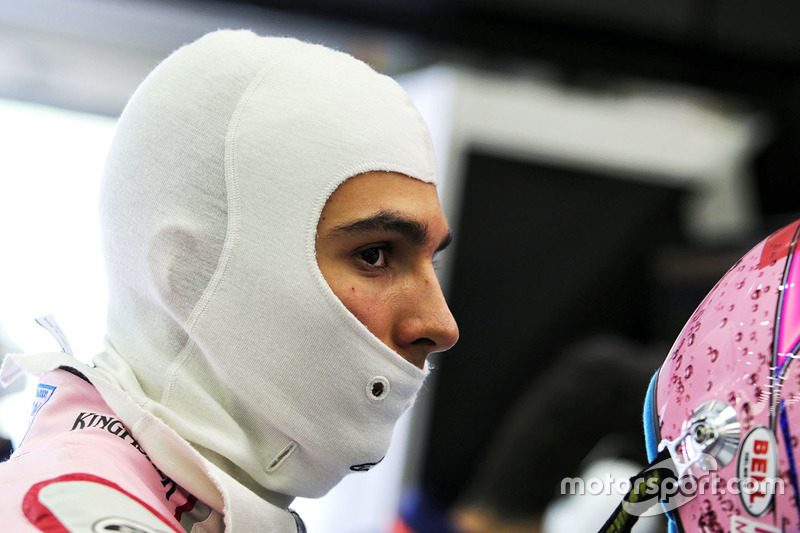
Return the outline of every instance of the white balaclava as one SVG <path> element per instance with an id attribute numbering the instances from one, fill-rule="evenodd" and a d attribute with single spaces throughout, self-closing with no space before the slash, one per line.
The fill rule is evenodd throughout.
<path id="1" fill-rule="evenodd" d="M 94 359 L 98 371 L 163 420 L 205 457 L 250 489 L 295 496 L 321 496 L 351 471 L 366 470 L 385 455 L 396 420 L 413 402 L 427 372 L 412 365 L 380 341 L 344 307 L 323 279 L 315 258 L 316 227 L 327 198 L 345 179 L 367 171 L 393 171 L 427 182 L 435 182 L 435 167 L 428 130 L 408 96 L 394 81 L 346 54 L 291 39 L 260 37 L 248 31 L 218 31 L 172 53 L 139 87 L 121 116 L 105 169 L 101 197 L 101 216 L 109 295 L 107 349 Z"/>

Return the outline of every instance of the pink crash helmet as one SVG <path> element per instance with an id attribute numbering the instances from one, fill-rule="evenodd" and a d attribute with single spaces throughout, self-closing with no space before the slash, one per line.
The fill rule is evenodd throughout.
<path id="1" fill-rule="evenodd" d="M 770 235 L 741 258 L 719 281 L 691 316 L 651 383 L 646 397 L 644 417 L 647 449 L 651 465 L 631 481 L 634 488 L 639 480 L 639 494 L 632 490 L 601 531 L 629 531 L 630 516 L 666 512 L 670 519 L 670 532 L 705 533 L 767 533 L 800 531 L 800 512 L 797 469 L 800 452 L 800 362 L 795 362 L 800 346 L 800 255 L 798 251 L 800 220 Z M 659 505 L 641 507 L 640 503 L 657 492 Z M 671 486 L 660 484 L 669 477 Z"/>

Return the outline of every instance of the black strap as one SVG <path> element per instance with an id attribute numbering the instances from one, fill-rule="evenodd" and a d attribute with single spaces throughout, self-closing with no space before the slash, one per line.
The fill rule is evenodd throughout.
<path id="1" fill-rule="evenodd" d="M 76 369 L 69 366 L 63 365 L 58 367 L 59 370 L 62 370 L 70 373 L 81 379 L 86 382 L 92 385 L 91 381 L 82 373 Z"/>
<path id="2" fill-rule="evenodd" d="M 665 481 L 670 480 L 676 483 L 676 472 L 668 449 L 663 449 L 651 463 L 640 472 L 630 478 L 631 488 L 615 511 L 601 528 L 598 533 L 629 533 L 639 517 L 640 513 L 660 502 L 661 487 Z M 631 514 L 628 510 L 631 504 L 637 504 L 637 514 Z"/>
<path id="3" fill-rule="evenodd" d="M 306 527 L 301 517 L 292 509 L 288 509 L 289 513 L 293 516 L 297 527 L 297 533 L 307 533 Z"/>

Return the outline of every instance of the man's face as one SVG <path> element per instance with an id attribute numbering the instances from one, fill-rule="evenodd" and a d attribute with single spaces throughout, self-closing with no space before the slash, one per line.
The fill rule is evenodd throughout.
<path id="1" fill-rule="evenodd" d="M 451 241 L 448 225 L 439 203 L 435 186 L 400 174 L 385 172 L 369 172 L 348 179 L 331 195 L 323 209 L 317 228 L 316 254 L 320 270 L 334 293 L 351 313 L 385 344 L 413 364 L 421 368 L 428 354 L 449 349 L 458 340 L 458 328 L 446 303 L 434 270 L 434 257 Z"/>

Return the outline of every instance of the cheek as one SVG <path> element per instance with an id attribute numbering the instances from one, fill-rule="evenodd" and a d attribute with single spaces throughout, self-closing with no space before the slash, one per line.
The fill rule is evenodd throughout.
<path id="1" fill-rule="evenodd" d="M 336 294 L 348 310 L 377 337 L 385 344 L 390 344 L 391 321 L 390 316 L 389 301 L 384 297 L 361 290 L 356 287 L 348 287 Z"/>

